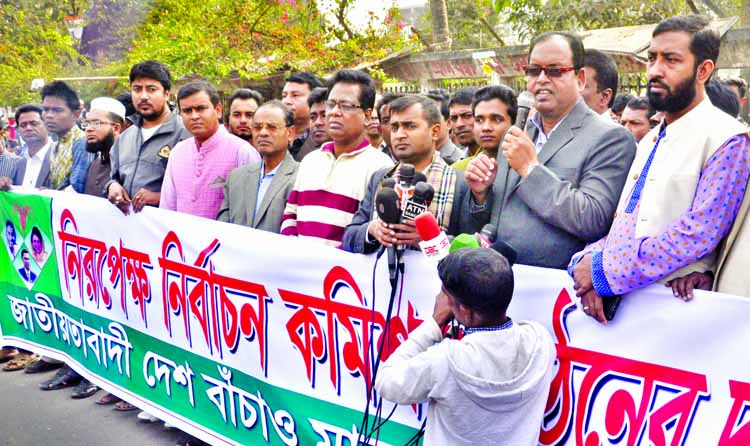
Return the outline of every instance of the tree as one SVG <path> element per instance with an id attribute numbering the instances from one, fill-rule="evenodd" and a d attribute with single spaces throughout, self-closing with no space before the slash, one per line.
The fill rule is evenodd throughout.
<path id="1" fill-rule="evenodd" d="M 203 0 L 197 3 L 180 0 L 154 0 L 153 5 L 143 25 L 139 26 L 134 40 L 126 56 L 127 65 L 147 59 L 157 59 L 167 63 L 176 78 L 193 73 L 211 80 L 223 79 L 234 73 L 244 79 L 256 79 L 268 74 L 289 69 L 323 72 L 378 59 L 401 47 L 404 43 L 393 10 L 382 23 L 375 23 L 374 15 L 367 29 L 359 31 L 350 26 L 346 14 L 350 0 L 337 0 L 333 13 L 338 23 L 329 23 L 321 14 L 316 1 L 274 0 L 260 0 L 236 2 L 221 0 Z"/>
<path id="2" fill-rule="evenodd" d="M 17 105 L 34 99 L 38 100 L 38 93 L 30 91 L 31 81 L 36 78 L 50 78 L 86 65 L 86 60 L 80 56 L 75 47 L 75 41 L 70 36 L 63 20 L 65 16 L 74 15 L 86 8 L 87 2 L 80 0 L 57 1 L 51 0 L 5 0 L 0 3 L 0 105 Z"/>
<path id="3" fill-rule="evenodd" d="M 721 15 L 726 16 L 736 14 L 739 10 L 739 0 L 643 0 L 635 2 L 627 2 L 619 0 L 495 0 L 494 5 L 495 9 L 511 26 L 513 30 L 521 36 L 526 38 L 545 31 L 558 30 L 571 30 L 576 31 L 656 23 L 667 17 L 680 14 L 699 13 L 714 16 Z"/>
<path id="4" fill-rule="evenodd" d="M 451 38 L 447 12 L 448 8 L 445 0 L 429 0 L 431 14 L 432 34 L 432 44 L 438 47 L 442 47 L 451 48 Z"/>

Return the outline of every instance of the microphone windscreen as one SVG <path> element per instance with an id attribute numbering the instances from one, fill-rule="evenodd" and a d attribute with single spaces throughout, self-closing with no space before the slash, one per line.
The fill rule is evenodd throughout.
<path id="1" fill-rule="evenodd" d="M 434 188 L 429 184 L 425 182 L 417 182 L 414 188 L 413 197 L 425 203 L 430 203 L 434 196 Z"/>
<path id="2" fill-rule="evenodd" d="M 376 195 L 375 199 L 377 212 L 379 217 L 384 223 L 395 224 L 400 223 L 401 213 L 399 205 L 400 200 L 398 194 L 394 189 L 388 188 L 382 188 Z"/>
<path id="3" fill-rule="evenodd" d="M 383 188 L 387 188 L 394 189 L 396 184 L 395 179 L 391 177 L 386 177 L 388 178 L 384 178 L 381 182 L 381 187 Z"/>
<path id="4" fill-rule="evenodd" d="M 406 163 L 402 163 L 399 170 L 399 181 L 407 187 L 409 187 L 413 184 L 415 172 L 415 167 L 411 164 Z"/>
<path id="5" fill-rule="evenodd" d="M 413 183 L 416 184 L 420 182 L 424 182 L 427 183 L 427 178 L 425 174 L 421 172 L 415 172 L 413 180 Z"/>
<path id="6" fill-rule="evenodd" d="M 435 218 L 430 212 L 426 212 L 414 218 L 415 227 L 421 238 L 425 241 L 431 240 L 437 237 L 442 232 Z"/>
<path id="7" fill-rule="evenodd" d="M 454 238 L 450 245 L 449 252 L 452 253 L 457 250 L 467 248 L 479 248 L 480 246 L 479 242 L 474 235 L 464 233 L 459 235 Z"/>

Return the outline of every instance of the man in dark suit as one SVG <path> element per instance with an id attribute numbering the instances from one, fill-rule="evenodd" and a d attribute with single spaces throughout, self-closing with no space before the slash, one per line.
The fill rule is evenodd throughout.
<path id="1" fill-rule="evenodd" d="M 590 110 L 580 96 L 580 91 L 585 82 L 583 44 L 578 37 L 565 33 L 553 32 L 539 35 L 531 43 L 527 69 L 528 91 L 534 95 L 536 114 L 530 121 L 528 133 L 516 127 L 510 128 L 501 146 L 502 155 L 496 161 L 482 154 L 471 162 L 465 173 L 473 198 L 467 211 L 481 223 L 490 222 L 498 227 L 496 238 L 510 244 L 518 253 L 517 263 L 556 268 L 566 268 L 572 254 L 605 235 L 609 230 L 623 185 L 635 154 L 635 140 L 623 127 L 603 120 Z"/>
<path id="2" fill-rule="evenodd" d="M 291 109 L 279 101 L 270 101 L 260 106 L 255 113 L 252 126 L 255 146 L 262 157 L 262 161 L 244 166 L 231 172 L 225 184 L 225 195 L 216 219 L 221 221 L 243 225 L 279 234 L 282 215 L 296 178 L 298 164 L 287 150 L 295 134 L 294 115 Z"/>
<path id="3" fill-rule="evenodd" d="M 30 265 L 30 255 L 27 249 L 23 249 L 21 252 L 23 267 L 17 270 L 23 279 L 27 284 L 32 285 L 36 281 L 37 275 L 31 270 Z"/>
<path id="4" fill-rule="evenodd" d="M 282 102 L 293 110 L 295 121 L 295 137 L 290 146 L 289 151 L 297 162 L 301 162 L 304 157 L 316 148 L 310 136 L 309 126 L 310 122 L 310 108 L 308 102 L 308 98 L 313 90 L 323 86 L 319 79 L 310 73 L 300 72 L 286 78 L 282 93 Z"/>
<path id="5" fill-rule="evenodd" d="M 428 97 L 419 95 L 408 95 L 397 99 L 389 104 L 392 151 L 400 162 L 395 166 L 382 169 L 372 175 L 364 198 L 357 212 L 344 232 L 343 248 L 349 252 L 364 253 L 374 252 L 381 246 L 405 245 L 416 246 L 421 240 L 412 220 L 405 220 L 399 224 L 387 224 L 378 218 L 374 208 L 375 198 L 383 178 L 390 177 L 397 179 L 402 162 L 412 164 L 416 171 L 423 172 L 427 178 L 427 182 L 435 189 L 434 197 L 428 209 L 435 217 L 442 230 L 452 235 L 478 232 L 479 228 L 472 226 L 468 214 L 460 212 L 469 195 L 463 175 L 449 166 L 440 156 L 436 149 L 436 144 L 440 136 L 442 121 L 437 103 Z"/>

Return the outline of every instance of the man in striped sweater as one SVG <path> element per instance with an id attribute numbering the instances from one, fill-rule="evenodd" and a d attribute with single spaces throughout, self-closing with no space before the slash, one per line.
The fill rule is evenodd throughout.
<path id="1" fill-rule="evenodd" d="M 374 82 L 364 71 L 343 70 L 336 73 L 328 84 L 329 93 L 326 102 L 326 121 L 332 142 L 324 144 L 321 149 L 310 153 L 300 164 L 295 185 L 291 193 L 282 219 L 281 234 L 316 240 L 334 247 L 341 245 L 345 228 L 351 221 L 365 195 L 371 175 L 379 169 L 393 164 L 392 160 L 377 149 L 369 145 L 365 132 L 365 125 L 369 121 L 375 98 Z"/>

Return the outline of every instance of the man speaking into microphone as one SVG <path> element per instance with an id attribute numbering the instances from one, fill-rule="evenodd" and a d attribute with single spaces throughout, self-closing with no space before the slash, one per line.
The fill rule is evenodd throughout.
<path id="1" fill-rule="evenodd" d="M 580 96 L 584 81 L 584 48 L 581 39 L 568 33 L 552 32 L 539 35 L 531 42 L 527 68 L 528 92 L 533 95 L 536 114 L 529 122 L 528 132 L 515 126 L 510 129 L 502 142 L 497 161 L 482 153 L 469 163 L 464 175 L 473 193 L 469 209 L 464 210 L 478 220 L 480 226 L 488 222 L 497 227 L 496 240 L 503 240 L 518 252 L 517 263 L 565 269 L 572 254 L 580 250 L 587 243 L 597 240 L 608 232 L 623 185 L 635 154 L 635 141 L 623 127 L 603 120 L 590 110 Z"/>
<path id="2" fill-rule="evenodd" d="M 423 173 L 434 192 L 428 209 L 435 217 L 441 229 L 450 235 L 478 232 L 482 224 L 476 225 L 468 214 L 462 215 L 459 211 L 466 206 L 465 201 L 469 199 L 469 192 L 462 174 L 448 166 L 436 151 L 435 145 L 440 135 L 440 112 L 437 105 L 433 100 L 421 95 L 407 95 L 390 103 L 390 122 L 392 150 L 399 162 L 395 167 L 381 169 L 373 174 L 359 209 L 346 229 L 343 238 L 343 248 L 349 252 L 364 253 L 374 252 L 381 246 L 416 246 L 421 240 L 417 232 L 412 218 L 402 218 L 401 223 L 385 223 L 378 218 L 374 205 L 375 198 L 380 189 L 383 178 L 393 178 L 396 184 L 402 184 L 401 172 L 409 171 L 407 163 L 413 166 L 415 171 Z"/>

